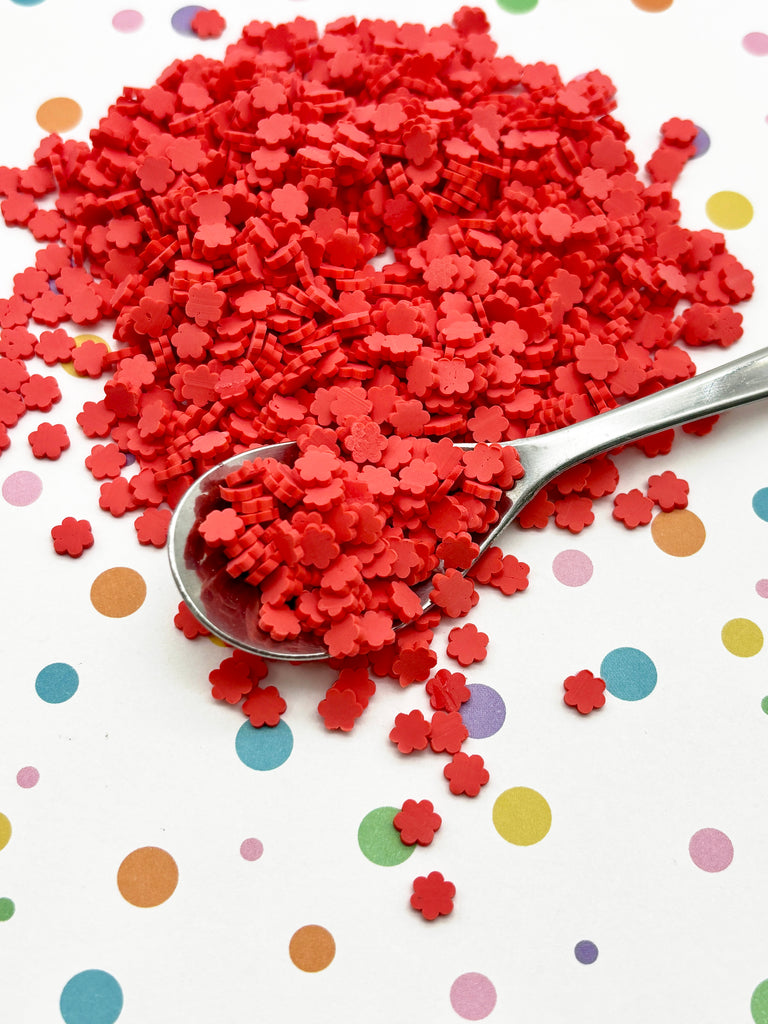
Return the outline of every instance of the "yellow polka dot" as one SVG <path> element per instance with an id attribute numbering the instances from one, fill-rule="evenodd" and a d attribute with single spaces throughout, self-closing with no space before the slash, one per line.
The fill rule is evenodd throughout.
<path id="1" fill-rule="evenodd" d="M 532 845 L 542 840 L 547 834 L 551 826 L 551 810 L 545 798 L 535 790 L 525 787 L 515 787 L 505 791 L 496 799 L 493 809 L 493 822 L 497 831 L 507 842 L 520 846 Z"/>
<path id="2" fill-rule="evenodd" d="M 90 598 L 95 610 L 108 617 L 124 617 L 134 613 L 143 603 L 146 596 L 146 584 L 142 576 L 134 570 L 126 567 L 117 567 L 105 571 L 96 578 L 91 587 Z"/>
<path id="3" fill-rule="evenodd" d="M 723 644 L 730 653 L 740 657 L 751 657 L 755 655 L 762 649 L 764 640 L 763 633 L 757 624 L 747 618 L 736 618 L 729 621 L 723 626 L 721 634 Z"/>
<path id="4" fill-rule="evenodd" d="M 692 555 L 700 550 L 706 540 L 706 531 L 701 519 L 688 509 L 678 509 L 667 512 L 661 512 L 657 514 L 651 525 L 652 538 L 661 551 L 680 558 Z"/>
<path id="5" fill-rule="evenodd" d="M 76 101 L 66 97 L 55 97 L 46 101 L 38 108 L 36 116 L 37 122 L 44 131 L 51 133 L 66 132 L 78 125 L 82 117 L 82 109 Z"/>
<path id="6" fill-rule="evenodd" d="M 295 966 L 306 972 L 317 972 L 326 969 L 334 958 L 336 949 L 334 938 L 328 930 L 318 925 L 307 925 L 297 930 L 292 937 L 289 944 L 289 955 Z"/>
<path id="7" fill-rule="evenodd" d="M 11 837 L 12 831 L 11 823 L 5 814 L 0 813 L 0 850 L 4 848 L 8 843 Z"/>
<path id="8" fill-rule="evenodd" d="M 751 202 L 742 194 L 732 191 L 721 191 L 714 194 L 707 200 L 706 207 L 707 216 L 716 226 L 726 229 L 739 229 L 749 224 L 753 216 L 753 208 Z"/>

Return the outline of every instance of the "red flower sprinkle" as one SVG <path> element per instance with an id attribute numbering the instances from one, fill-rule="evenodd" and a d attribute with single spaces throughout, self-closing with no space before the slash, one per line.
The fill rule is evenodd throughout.
<path id="1" fill-rule="evenodd" d="M 563 699 L 567 705 L 574 707 L 582 714 L 586 714 L 595 709 L 603 707 L 605 703 L 605 682 L 592 674 L 589 670 L 582 670 L 575 675 L 567 677 L 564 683 L 565 694 Z"/>
<path id="2" fill-rule="evenodd" d="M 407 845 L 415 845 L 426 846 L 430 844 L 442 823 L 440 815 L 435 812 L 432 802 L 428 800 L 417 801 L 409 799 L 404 802 L 400 811 L 394 816 L 393 824 L 400 834 L 401 841 Z"/>
<path id="3" fill-rule="evenodd" d="M 93 546 L 94 540 L 90 523 L 86 520 L 78 520 L 73 517 L 66 517 L 59 525 L 52 528 L 51 533 L 54 549 L 57 554 L 66 554 L 74 558 L 78 557 L 87 549 Z"/>
<path id="4" fill-rule="evenodd" d="M 446 916 L 452 912 L 456 889 L 454 884 L 446 880 L 440 872 L 434 871 L 425 876 L 417 877 L 413 883 L 413 891 L 410 901 L 412 907 L 421 913 L 425 919 L 431 921 L 442 915 Z"/>
<path id="5" fill-rule="evenodd" d="M 487 784 L 490 778 L 489 771 L 485 768 L 483 758 L 478 754 L 469 755 L 461 750 L 453 755 L 452 760 L 444 767 L 444 776 L 448 780 L 451 793 L 458 795 L 462 794 L 472 797 L 477 796 L 483 786 Z"/>
<path id="6" fill-rule="evenodd" d="M 635 488 L 625 493 L 616 495 L 614 499 L 613 518 L 622 523 L 629 529 L 650 523 L 653 515 L 654 502 L 643 494 L 639 489 Z"/>

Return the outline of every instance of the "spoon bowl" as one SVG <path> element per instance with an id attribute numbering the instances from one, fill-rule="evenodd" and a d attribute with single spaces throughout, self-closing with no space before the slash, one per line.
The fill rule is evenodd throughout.
<path id="1" fill-rule="evenodd" d="M 763 349 L 653 394 L 550 433 L 501 443 L 515 448 L 525 473 L 497 504 L 498 519 L 484 535 L 476 537 L 480 558 L 539 491 L 559 474 L 583 461 L 654 433 L 768 397 L 768 349 Z M 218 494 L 219 486 L 234 469 L 257 458 L 271 458 L 290 465 L 300 452 L 295 442 L 283 442 L 260 447 L 231 457 L 208 471 L 190 486 L 177 505 L 169 527 L 168 549 L 171 571 L 181 595 L 191 612 L 210 632 L 232 646 L 275 660 L 304 661 L 328 659 L 328 652 L 313 635 L 301 635 L 294 640 L 277 641 L 258 626 L 259 605 L 255 587 L 231 577 L 226 570 L 226 557 L 218 551 L 207 547 L 197 528 L 209 511 L 224 505 Z M 431 576 L 413 587 L 425 611 L 430 607 Z M 469 451 L 475 444 L 461 442 L 456 446 Z"/>

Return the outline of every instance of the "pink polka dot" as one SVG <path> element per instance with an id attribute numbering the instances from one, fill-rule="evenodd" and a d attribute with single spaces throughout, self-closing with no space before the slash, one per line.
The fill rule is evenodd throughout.
<path id="1" fill-rule="evenodd" d="M 135 10 L 127 9 L 117 12 L 112 19 L 112 25 L 117 31 L 126 32 L 132 32 L 138 30 L 143 24 L 144 19 L 142 14 Z"/>
<path id="2" fill-rule="evenodd" d="M 742 44 L 745 50 L 749 53 L 756 56 L 762 56 L 768 54 L 768 34 L 761 32 L 751 32 L 744 36 L 742 40 Z"/>
<path id="3" fill-rule="evenodd" d="M 732 842 L 723 832 L 713 828 L 703 828 L 696 832 L 691 838 L 689 845 L 689 853 L 694 864 L 702 870 L 711 873 L 722 871 L 731 864 L 734 853 Z"/>
<path id="4" fill-rule="evenodd" d="M 553 573 L 559 582 L 570 587 L 576 587 L 584 585 L 591 579 L 593 572 L 593 564 L 590 558 L 583 552 L 573 549 L 561 551 L 554 559 L 552 565 Z"/>
<path id="5" fill-rule="evenodd" d="M 39 772 L 35 767 L 27 766 L 20 769 L 17 773 L 16 777 L 17 783 L 21 788 L 28 789 L 32 788 L 39 782 Z"/>
<path id="6" fill-rule="evenodd" d="M 497 996 L 494 984 L 484 975 L 473 971 L 459 976 L 452 985 L 450 991 L 450 999 L 451 1005 L 456 1013 L 465 1020 L 482 1020 L 490 1014 L 496 1005 Z"/>
<path id="7" fill-rule="evenodd" d="M 31 504 L 38 499 L 42 491 L 42 481 L 37 474 L 27 471 L 19 471 L 9 475 L 2 484 L 2 496 L 9 504 L 20 507 Z"/>
<path id="8" fill-rule="evenodd" d="M 263 844 L 258 838 L 246 838 L 241 844 L 240 849 L 240 853 L 243 859 L 250 861 L 256 861 L 263 855 Z"/>
<path id="9" fill-rule="evenodd" d="M 758 595 L 763 598 L 768 598 L 768 579 L 761 579 L 756 583 L 755 588 Z"/>

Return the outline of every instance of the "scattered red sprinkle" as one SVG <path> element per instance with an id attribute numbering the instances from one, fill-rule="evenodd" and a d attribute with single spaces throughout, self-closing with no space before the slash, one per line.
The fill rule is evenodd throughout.
<path id="1" fill-rule="evenodd" d="M 194 639 L 200 636 L 209 636 L 210 632 L 192 613 L 185 602 L 181 601 L 178 606 L 177 612 L 174 618 L 174 623 L 177 629 L 181 631 L 187 639 Z"/>
<path id="2" fill-rule="evenodd" d="M 687 507 L 688 502 L 689 484 L 684 480 L 678 477 L 672 471 L 665 471 L 661 474 L 652 476 L 648 480 L 647 496 L 658 505 L 661 510 L 666 512 Z"/>
<path id="3" fill-rule="evenodd" d="M 641 525 L 647 525 L 652 519 L 654 507 L 654 502 L 636 487 L 628 492 L 616 495 L 614 499 L 613 518 L 622 523 L 629 529 L 633 529 Z"/>
<path id="4" fill-rule="evenodd" d="M 396 715 L 394 727 L 390 732 L 389 737 L 401 753 L 410 753 L 416 750 L 425 750 L 428 744 L 431 732 L 431 725 L 425 718 L 422 712 L 417 709 L 408 713 L 400 713 Z"/>
<path id="5" fill-rule="evenodd" d="M 455 627 L 449 633 L 448 637 L 447 652 L 448 656 L 456 659 L 462 667 L 467 667 L 486 658 L 489 639 L 488 635 L 478 630 L 474 624 L 469 623 L 461 627 Z"/>
<path id="6" fill-rule="evenodd" d="M 59 458 L 62 452 L 70 447 L 70 440 L 65 426 L 61 424 L 52 424 L 48 422 L 44 422 L 28 435 L 28 440 L 34 456 L 39 459 L 44 458 L 55 460 Z"/>
<path id="7" fill-rule="evenodd" d="M 595 676 L 588 670 L 583 670 L 567 678 L 564 682 L 565 695 L 564 700 L 567 705 L 574 707 L 582 714 L 586 714 L 593 710 L 603 707 L 605 703 L 605 681 Z"/>
<path id="8" fill-rule="evenodd" d="M 458 795 L 463 794 L 472 797 L 477 796 L 483 786 L 487 784 L 490 778 L 489 771 L 485 768 L 483 758 L 478 754 L 469 755 L 462 750 L 453 755 L 452 760 L 444 767 L 444 776 L 448 780 L 451 793 Z"/>
<path id="9" fill-rule="evenodd" d="M 93 546 L 94 540 L 90 523 L 86 520 L 78 520 L 73 517 L 66 517 L 61 523 L 50 530 L 54 548 L 57 554 L 66 554 L 74 558 L 78 557 L 87 549 Z"/>
<path id="10" fill-rule="evenodd" d="M 404 802 L 400 811 L 394 816 L 393 823 L 400 835 L 401 840 L 404 844 L 426 846 L 430 844 L 442 823 L 440 815 L 435 812 L 432 802 L 428 800 L 417 801 L 409 799 Z"/>
<path id="11" fill-rule="evenodd" d="M 222 34 L 226 27 L 226 21 L 216 9 L 203 9 L 197 11 L 191 21 L 190 26 L 194 34 L 200 38 L 219 38 Z"/>
<path id="12" fill-rule="evenodd" d="M 411 906 L 422 914 L 425 919 L 431 921 L 442 915 L 446 916 L 452 912 L 456 889 L 454 884 L 446 880 L 440 872 L 434 871 L 425 876 L 417 877 L 413 883 L 413 892 L 410 899 Z"/>

